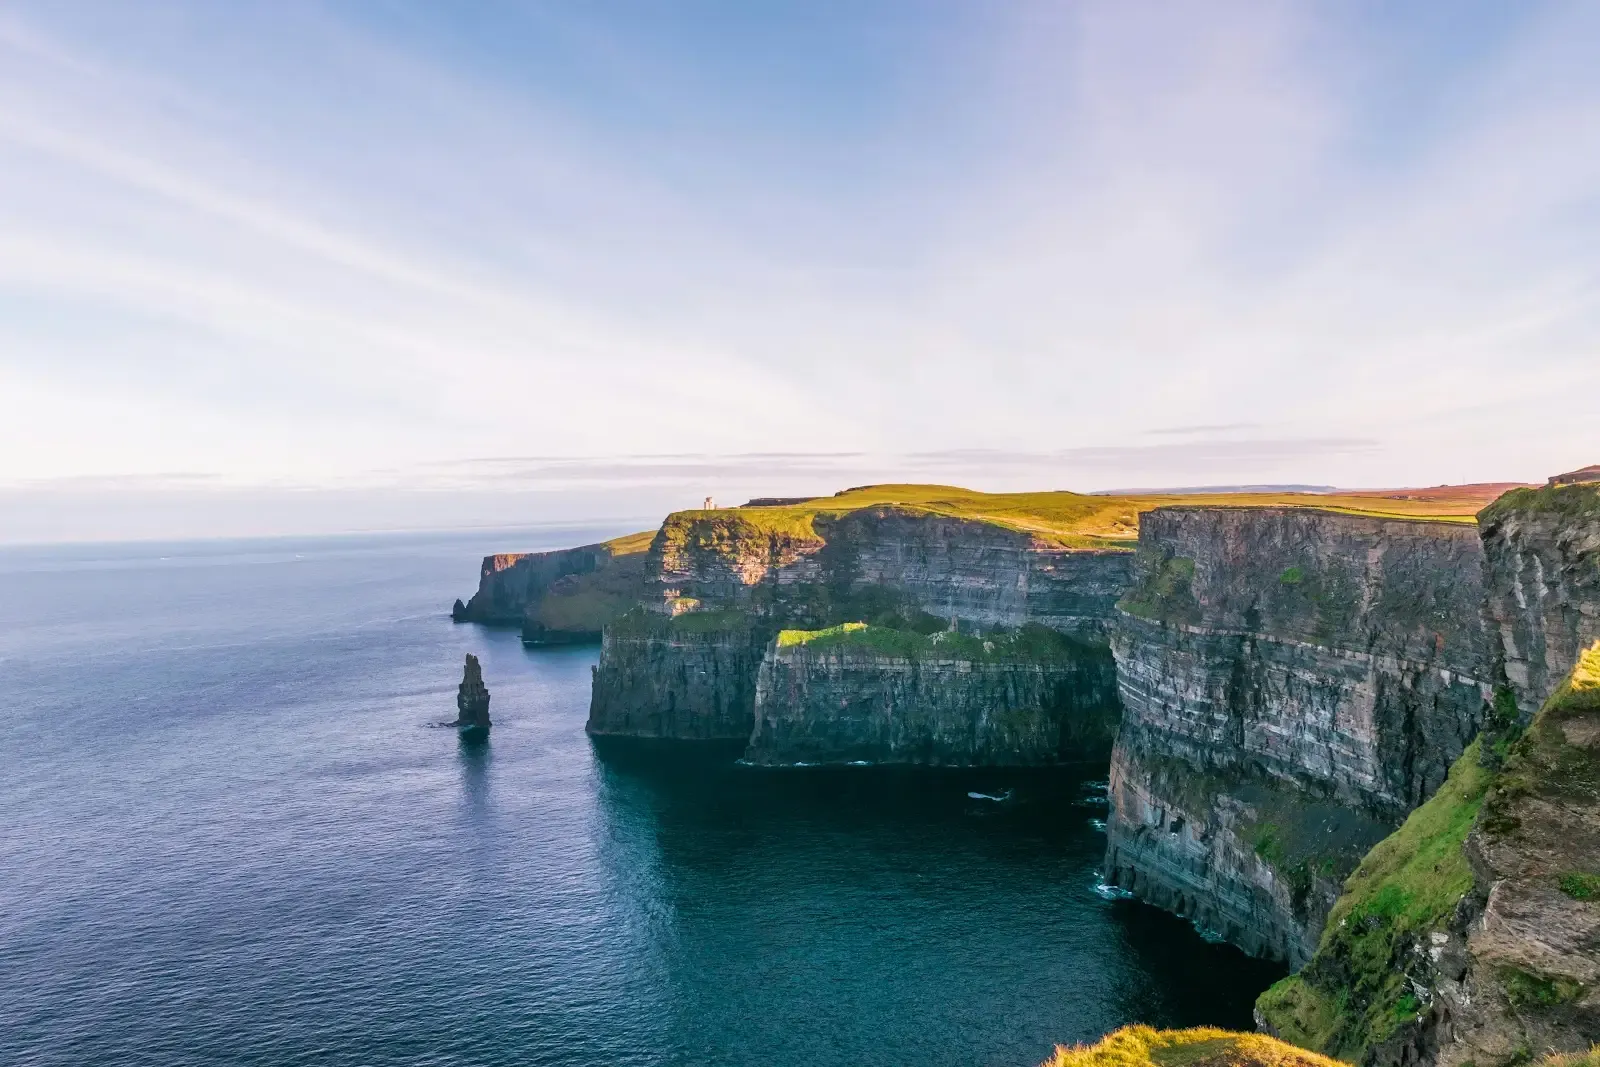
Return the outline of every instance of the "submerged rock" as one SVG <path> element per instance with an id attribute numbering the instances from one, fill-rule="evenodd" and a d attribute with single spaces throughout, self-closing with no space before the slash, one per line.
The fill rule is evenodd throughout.
<path id="1" fill-rule="evenodd" d="M 458 688 L 457 702 L 459 717 L 453 724 L 466 730 L 486 730 L 492 725 L 489 714 L 490 694 L 483 681 L 481 667 L 477 657 L 469 653 L 465 658 L 463 679 Z"/>

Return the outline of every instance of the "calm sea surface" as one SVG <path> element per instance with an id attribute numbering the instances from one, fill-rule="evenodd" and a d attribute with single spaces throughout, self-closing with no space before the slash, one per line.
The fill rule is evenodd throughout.
<path id="1" fill-rule="evenodd" d="M 1277 973 L 1150 909 L 1092 893 L 1103 840 L 1087 774 L 751 770 L 722 759 L 669 760 L 647 753 L 597 754 L 583 732 L 594 649 L 524 650 L 515 634 L 450 624 L 447 605 L 472 590 L 483 552 L 573 545 L 621 530 L 565 530 L 0 550 L 0 1063 L 322 1065 L 436 1064 L 643 1065 L 1033 1065 L 1057 1042 L 1087 1039 L 1122 1023 L 1249 1025 L 1251 1000 Z M 434 722 L 450 719 L 463 654 L 482 657 L 496 725 L 488 745 L 468 748 Z M 1006 805 L 968 799 L 969 790 L 1015 790 Z"/>

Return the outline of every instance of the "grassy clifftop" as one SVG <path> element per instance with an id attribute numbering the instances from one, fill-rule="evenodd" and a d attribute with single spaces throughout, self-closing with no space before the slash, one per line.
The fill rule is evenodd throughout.
<path id="1" fill-rule="evenodd" d="M 894 658 L 960 660 L 987 662 L 1072 660 L 1083 651 L 1069 638 L 1041 625 L 1029 624 L 1011 632 L 979 637 L 942 629 L 926 632 L 907 627 L 890 627 L 852 621 L 820 630 L 782 630 L 775 640 L 780 649 L 805 647 L 816 651 L 863 649 Z"/>
<path id="2" fill-rule="evenodd" d="M 1330 494 L 1282 492 L 1243 493 L 1093 495 L 1062 491 L 991 494 L 945 485 L 889 484 L 862 487 L 785 506 L 677 512 L 668 522 L 725 524 L 730 536 L 768 534 L 800 540 L 818 537 L 813 521 L 819 517 L 840 515 L 863 508 L 891 505 L 937 515 L 984 522 L 1036 536 L 1042 540 L 1070 548 L 1129 547 L 1137 538 L 1139 513 L 1157 507 L 1183 505 L 1217 507 L 1302 507 L 1378 517 L 1440 520 L 1472 523 L 1476 512 L 1496 496 L 1503 487 L 1489 486 L 1420 491 L 1392 490 Z"/>

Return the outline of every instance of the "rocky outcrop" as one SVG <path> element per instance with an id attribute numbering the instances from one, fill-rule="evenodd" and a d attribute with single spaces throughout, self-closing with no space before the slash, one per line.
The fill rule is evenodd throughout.
<path id="1" fill-rule="evenodd" d="M 647 535 L 635 535 L 613 541 L 548 552 L 491 555 L 483 559 L 478 590 L 464 605 L 458 599 L 451 615 L 455 621 L 520 626 L 525 644 L 563 644 L 598 640 L 605 625 L 647 598 L 651 588 L 646 569 Z"/>
<path id="2" fill-rule="evenodd" d="M 1073 636 L 1072 654 L 1081 660 L 1076 679 L 1099 686 L 1095 702 L 1114 706 L 1106 631 L 1117 597 L 1126 585 L 1132 552 L 1113 549 L 1068 549 L 1017 529 L 906 507 L 882 506 L 833 515 L 761 509 L 685 512 L 668 517 L 651 544 L 647 566 L 654 589 L 648 610 L 612 627 L 603 643 L 589 721 L 593 732 L 690 738 L 735 736 L 740 715 L 744 738 L 755 728 L 754 701 L 763 649 L 784 628 L 820 629 L 843 622 L 868 622 L 909 635 L 952 627 L 969 634 L 994 634 L 1035 625 Z M 929 750 L 920 760 L 958 762 L 1012 758 L 1026 763 L 1053 759 L 1058 742 L 976 741 L 980 749 Z M 897 689 L 893 707 L 908 714 L 913 693 L 937 698 L 932 672 L 921 672 L 910 686 Z M 1053 682 L 1037 682 L 1041 695 L 1072 671 L 1051 669 Z M 868 684 L 863 664 L 843 688 Z M 775 687 L 767 705 L 777 712 Z M 787 740 L 770 751 L 788 751 Z M 1055 696 L 1039 695 L 1041 707 Z"/>
<path id="3" fill-rule="evenodd" d="M 1515 742 L 1497 770 L 1490 769 L 1477 742 L 1462 756 L 1445 787 L 1367 856 L 1348 883 L 1310 964 L 1263 995 L 1256 1006 L 1259 1026 L 1290 1041 L 1372 1067 L 1394 1064 L 1509 1067 L 1546 1052 L 1577 1053 L 1600 1041 L 1600 649 L 1598 642 Z"/>
<path id="4" fill-rule="evenodd" d="M 458 718 L 452 725 L 468 730 L 487 730 L 492 725 L 489 714 L 490 694 L 483 680 L 480 662 L 476 656 L 470 653 L 465 656 L 463 679 L 458 688 L 457 698 Z"/>
<path id="5" fill-rule="evenodd" d="M 1502 710 L 1524 724 L 1548 697 L 1583 648 L 1600 638 L 1600 486 L 1591 483 L 1513 490 L 1485 509 L 1479 516 L 1485 553 L 1486 610 L 1488 626 L 1494 640 L 1495 669 L 1514 700 L 1514 708 L 1502 701 Z"/>
<path id="6" fill-rule="evenodd" d="M 757 764 L 900 763 L 953 766 L 1050 764 L 1106 758 L 1117 723 L 1114 666 L 1107 651 L 1087 649 L 1037 625 L 987 640 L 945 632 L 923 635 L 851 624 L 820 633 L 784 632 L 775 640 L 761 663 L 755 699 L 755 727 L 745 759 Z"/>
<path id="7" fill-rule="evenodd" d="M 753 725 L 756 676 L 767 640 L 765 634 L 740 617 L 695 614 L 672 619 L 637 612 L 606 629 L 598 665 L 594 668 L 590 713 L 586 729 L 593 736 L 708 741 L 746 741 Z"/>
<path id="8" fill-rule="evenodd" d="M 1108 821 L 1107 880 L 1140 899 L 1190 920 L 1199 929 L 1257 955 L 1300 965 L 1311 957 L 1324 922 L 1339 893 L 1343 879 L 1370 847 L 1392 830 L 1393 822 L 1263 774 L 1203 770 L 1188 761 L 1163 755 L 1159 747 L 1131 742 L 1124 734 L 1112 754 L 1109 791 L 1113 815 Z"/>
<path id="9" fill-rule="evenodd" d="M 1558 658 L 1591 616 L 1600 485 L 1514 490 L 1482 513 L 1490 661 L 1505 672 L 1489 727 L 1453 766 L 1447 783 L 1362 860 L 1333 909 L 1313 959 L 1301 972 L 1271 988 L 1256 1005 L 1259 1025 L 1296 1043 L 1366 1065 L 1412 1064 L 1447 1067 L 1512 1067 L 1545 1052 L 1579 1053 L 1600 1040 L 1600 641 L 1576 648 L 1565 665 Z M 1541 708 L 1524 727 L 1526 702 L 1543 693 Z"/>
<path id="10" fill-rule="evenodd" d="M 922 613 L 970 630 L 1019 627 L 1031 621 L 1073 634 L 1102 635 L 1129 577 L 1132 554 L 1125 549 L 1070 549 L 1023 530 L 901 506 L 876 506 L 836 515 L 801 515 L 789 513 L 685 512 L 667 518 L 651 547 L 651 566 L 665 604 L 747 610 L 779 624 L 824 626 L 838 621 L 886 613 Z"/>
<path id="11" fill-rule="evenodd" d="M 1472 525 L 1373 518 L 1307 509 L 1247 508 L 1169 508 L 1143 515 L 1133 586 L 1123 600 L 1113 645 L 1125 718 L 1113 757 L 1106 879 L 1143 899 L 1185 915 L 1252 952 L 1300 963 L 1309 957 L 1341 881 L 1368 848 L 1437 787 L 1479 727 L 1488 690 L 1484 677 L 1485 641 L 1479 621 L 1481 550 Z"/>

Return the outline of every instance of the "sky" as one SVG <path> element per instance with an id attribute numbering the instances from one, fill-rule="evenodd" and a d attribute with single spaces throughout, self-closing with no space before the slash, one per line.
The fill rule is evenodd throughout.
<path id="1" fill-rule="evenodd" d="M 1600 460 L 1600 3 L 1586 2 L 942 2 L 329 2 L 0 0 L 0 542 L 318 532 L 641 516 L 757 494 L 820 493 L 880 480 L 937 481 L 993 490 L 1285 483 L 1365 487 L 1531 479 Z"/>

